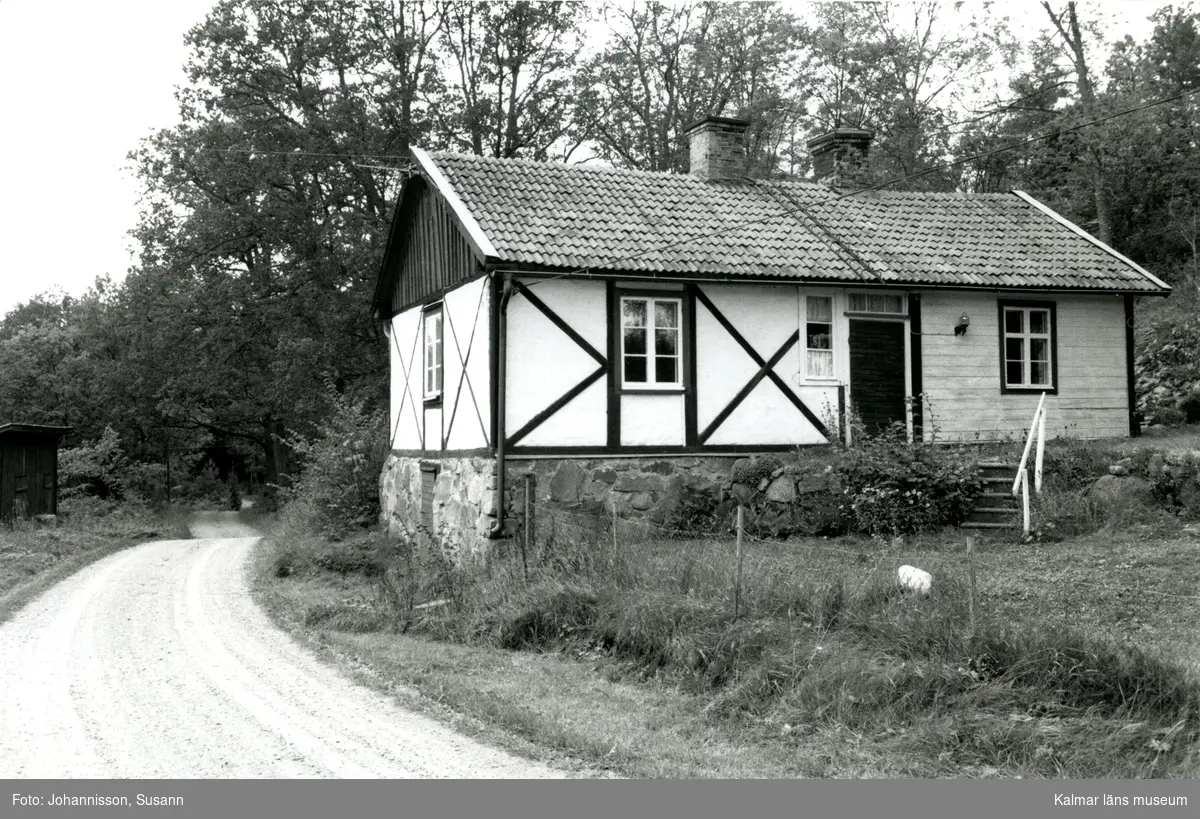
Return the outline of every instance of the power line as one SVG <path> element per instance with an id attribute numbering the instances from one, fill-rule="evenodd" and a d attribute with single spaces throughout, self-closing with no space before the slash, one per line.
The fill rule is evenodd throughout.
<path id="1" fill-rule="evenodd" d="M 218 148 L 201 146 L 198 150 L 211 152 L 245 154 L 255 154 L 289 156 L 303 156 L 349 158 L 383 159 L 402 160 L 411 160 L 411 155 L 379 154 L 343 152 L 319 152 L 295 150 L 265 150 L 253 148 Z"/>
<path id="2" fill-rule="evenodd" d="M 1199 88 L 1176 95 L 1117 112 L 1070 127 L 1039 135 L 1014 143 L 949 162 L 940 164 L 919 172 L 895 178 L 864 188 L 846 192 L 835 197 L 834 202 L 856 195 L 869 192 L 951 168 L 1031 144 L 1081 130 L 1120 117 L 1176 101 L 1200 92 Z M 694 234 L 675 241 L 626 255 L 605 258 L 586 266 L 532 282 L 526 286 L 532 286 L 566 277 L 585 274 L 600 266 L 609 266 L 621 262 L 633 261 L 646 255 L 704 239 L 712 238 L 801 212 L 801 207 L 789 208 L 784 207 L 781 211 L 712 232 Z"/>

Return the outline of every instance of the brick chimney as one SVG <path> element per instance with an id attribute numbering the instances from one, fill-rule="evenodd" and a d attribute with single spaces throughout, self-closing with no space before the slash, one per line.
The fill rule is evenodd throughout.
<path id="1" fill-rule="evenodd" d="M 874 135 L 871 130 L 843 128 L 815 137 L 806 143 L 813 160 L 815 180 L 839 189 L 861 189 L 869 186 L 868 175 L 868 161 L 869 147 Z"/>
<path id="2" fill-rule="evenodd" d="M 690 151 L 689 171 L 691 175 L 705 181 L 738 180 L 746 176 L 746 163 L 744 136 L 750 124 L 749 120 L 712 116 L 708 116 L 689 127 L 686 132 L 689 139 Z"/>

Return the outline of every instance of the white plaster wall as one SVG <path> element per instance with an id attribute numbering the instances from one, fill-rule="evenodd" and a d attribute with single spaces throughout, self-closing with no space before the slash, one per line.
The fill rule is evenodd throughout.
<path id="1" fill-rule="evenodd" d="M 442 439 L 443 433 L 443 412 L 442 407 L 435 405 L 430 406 L 424 406 L 423 410 L 425 435 L 424 444 L 424 449 L 436 451 L 444 448 Z"/>
<path id="2" fill-rule="evenodd" d="M 599 367 L 598 363 L 518 292 L 513 294 L 507 306 L 508 337 L 507 341 L 506 434 L 511 435 Z M 607 310 L 604 282 L 555 280 L 540 282 L 529 280 L 532 292 L 604 356 L 607 350 Z M 605 445 L 607 438 L 607 399 L 603 377 L 517 444 L 530 446 L 573 445 Z"/>
<path id="3" fill-rule="evenodd" d="M 975 438 L 1021 438 L 1026 432 L 1041 393 L 1000 393 L 998 294 L 942 291 L 922 293 L 923 385 L 932 407 L 927 410 L 926 438 L 931 437 L 929 414 L 941 440 L 971 440 Z M 1002 298 L 1052 300 L 1056 303 L 1058 395 L 1047 395 L 1047 435 L 1089 438 L 1128 436 L 1128 416 L 1123 299 L 1117 295 L 1005 294 Z M 953 336 L 953 328 L 964 311 L 970 316 L 970 328 L 962 338 Z"/>
<path id="4" fill-rule="evenodd" d="M 389 346 L 390 425 L 391 445 L 392 449 L 409 450 L 422 448 L 423 413 L 421 409 L 422 399 L 422 374 L 420 370 L 421 354 L 421 307 L 414 307 L 391 318 L 388 342 Z"/>
<path id="5" fill-rule="evenodd" d="M 621 397 L 621 421 L 620 444 L 630 446 L 643 445 L 680 446 L 685 443 L 684 395 L 680 394 L 654 395 L 637 394 L 626 394 Z"/>
<path id="6" fill-rule="evenodd" d="M 799 288 L 791 286 L 704 285 L 703 289 L 716 307 L 754 348 L 767 361 L 799 328 Z M 697 414 L 699 431 L 703 431 L 758 370 L 758 366 L 702 304 L 697 302 Z M 764 378 L 707 440 L 706 445 L 822 443 L 826 440 L 769 379 Z M 829 391 L 829 384 L 814 388 L 801 388 L 800 354 L 794 348 L 777 363 L 773 371 L 804 399 L 815 415 L 821 416 L 820 397 Z M 836 406 L 836 388 L 833 384 L 833 401 Z"/>
<path id="7" fill-rule="evenodd" d="M 602 377 L 518 442 L 519 446 L 594 446 L 607 444 L 607 379 Z M 514 426 L 509 433 L 520 428 Z"/>
<path id="8" fill-rule="evenodd" d="M 447 449 L 463 450 L 487 447 L 490 423 L 489 320 L 490 287 L 485 277 L 466 284 L 447 294 L 444 299 L 444 393 L 442 413 Z"/>

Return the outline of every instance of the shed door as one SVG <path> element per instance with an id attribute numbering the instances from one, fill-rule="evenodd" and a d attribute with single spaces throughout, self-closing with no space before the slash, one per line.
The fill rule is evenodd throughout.
<path id="1" fill-rule="evenodd" d="M 906 422 L 906 369 L 904 336 L 906 324 L 898 321 L 877 321 L 853 319 L 849 323 L 850 381 L 851 400 L 868 432 L 873 433 L 894 422 Z"/>

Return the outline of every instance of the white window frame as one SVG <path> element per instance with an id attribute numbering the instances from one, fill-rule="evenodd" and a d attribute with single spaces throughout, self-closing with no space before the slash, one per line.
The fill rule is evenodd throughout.
<path id="1" fill-rule="evenodd" d="M 802 375 L 803 381 L 809 383 L 832 384 L 837 382 L 838 363 L 837 346 L 838 330 L 836 317 L 836 304 L 835 295 L 831 293 L 806 293 L 802 299 L 803 309 L 801 320 Z M 822 299 L 829 301 L 829 349 L 808 348 L 809 300 Z M 825 376 L 811 375 L 809 367 L 810 352 L 828 353 L 830 361 L 830 374 Z"/>
<path id="2" fill-rule="evenodd" d="M 442 398 L 444 386 L 444 304 L 438 303 L 424 308 L 422 315 L 423 337 L 422 349 L 423 363 L 422 371 L 423 377 L 423 394 L 425 402 L 436 402 Z M 431 333 L 431 327 L 437 329 Z"/>
<path id="3" fill-rule="evenodd" d="M 908 314 L 907 298 L 905 293 L 852 291 L 847 293 L 847 299 L 846 314 L 852 316 L 866 315 L 884 317 L 907 318 Z M 899 310 L 893 311 L 880 311 L 868 309 L 864 310 L 856 310 L 853 304 L 854 300 L 860 297 L 884 297 L 898 299 Z"/>
<path id="4" fill-rule="evenodd" d="M 641 294 L 629 292 L 620 294 L 618 301 L 617 331 L 619 335 L 619 351 L 621 374 L 621 390 L 626 391 L 682 391 L 684 387 L 685 350 L 684 345 L 684 306 L 682 297 L 656 294 Z M 644 329 L 646 334 L 646 381 L 630 381 L 626 378 L 625 365 L 626 356 L 625 347 L 626 324 L 624 307 L 627 302 L 643 301 L 646 305 L 647 324 Z M 657 382 L 654 347 L 655 334 L 658 329 L 673 329 L 676 334 L 676 380 L 669 382 Z M 672 328 L 657 328 L 655 304 L 667 302 L 674 304 L 676 311 L 676 326 Z"/>
<path id="5" fill-rule="evenodd" d="M 1010 303 L 1001 301 L 1000 306 L 1000 322 L 1001 382 L 1004 391 L 1019 391 L 1055 392 L 1057 385 L 1056 376 L 1057 372 L 1056 349 L 1056 317 L 1053 303 Z M 1047 377 L 1045 383 L 1032 383 L 1032 340 L 1045 340 L 1047 350 Z M 1022 339 L 1023 355 L 1021 360 L 1023 383 L 1011 384 L 1008 379 L 1008 341 L 1012 339 Z M 1034 313 L 1045 313 L 1047 333 L 1032 333 L 1030 317 Z M 1022 313 L 1022 332 L 1012 332 L 1008 330 L 1007 318 L 1010 313 Z"/>

